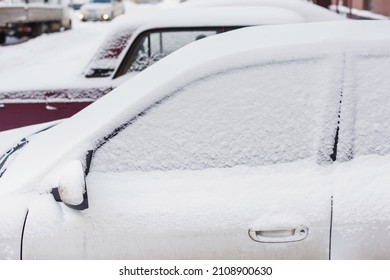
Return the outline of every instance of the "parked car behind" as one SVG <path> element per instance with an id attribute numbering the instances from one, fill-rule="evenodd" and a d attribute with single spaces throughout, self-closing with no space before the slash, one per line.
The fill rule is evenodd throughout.
<path id="1" fill-rule="evenodd" d="M 106 21 L 114 19 L 116 17 L 125 13 L 125 8 L 122 0 L 90 0 L 89 3 L 83 4 L 80 9 L 80 13 L 79 13 L 81 21 L 95 20 Z"/>
<path id="2" fill-rule="evenodd" d="M 23 84 L 16 85 L 13 79 L 4 79 L 0 85 L 0 131 L 17 127 L 69 117 L 105 94 L 128 79 L 133 77 L 158 60 L 185 45 L 204 37 L 239 28 L 248 26 L 293 23 L 298 23 L 306 21 L 299 13 L 282 8 L 266 7 L 221 7 L 219 8 L 175 9 L 130 13 L 116 20 L 108 37 L 93 57 L 83 73 L 78 76 L 69 78 L 57 74 L 57 71 L 52 71 L 39 81 L 30 81 L 33 85 L 29 86 L 29 77 L 22 77 L 17 73 L 18 80 L 22 80 Z"/>
<path id="3" fill-rule="evenodd" d="M 211 37 L 189 45 L 162 60 L 69 119 L 31 139 L 2 173 L 0 180 L 0 258 L 51 259 L 378 259 L 390 259 L 390 189 L 390 141 L 390 82 L 389 21 L 306 24 L 247 28 Z"/>

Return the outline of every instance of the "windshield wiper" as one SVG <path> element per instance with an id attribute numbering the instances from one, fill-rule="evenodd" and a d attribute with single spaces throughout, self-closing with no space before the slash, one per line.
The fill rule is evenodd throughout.
<path id="1" fill-rule="evenodd" d="M 7 169 L 7 165 L 6 164 L 12 155 L 19 150 L 29 143 L 29 139 L 33 136 L 45 131 L 57 125 L 58 122 L 55 123 L 50 125 L 32 134 L 21 139 L 16 145 L 1 156 L 0 157 L 0 179 L 4 173 Z"/>
<path id="2" fill-rule="evenodd" d="M 19 150 L 26 145 L 29 141 L 25 138 L 24 137 L 21 141 L 8 151 L 2 156 L 0 158 L 0 177 L 2 177 L 2 176 L 6 170 L 6 163 L 11 156 L 17 151 Z"/>

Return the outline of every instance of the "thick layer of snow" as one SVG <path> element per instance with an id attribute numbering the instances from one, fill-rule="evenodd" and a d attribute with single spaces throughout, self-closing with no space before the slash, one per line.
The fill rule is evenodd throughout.
<path id="1" fill-rule="evenodd" d="M 0 132 L 0 157 L 11 148 L 21 140 L 24 138 L 27 138 L 35 133 L 52 126 L 61 121 L 54 121 L 52 122 L 46 123 L 28 126 L 20 128 L 8 130 L 6 131 Z"/>
<path id="2" fill-rule="evenodd" d="M 306 1 L 294 0 L 189 0 L 180 5 L 184 7 L 189 6 L 187 7 L 218 6 L 266 6 L 284 8 L 297 13 L 304 17 L 305 21 L 310 22 L 343 20 L 346 19 L 326 9 L 312 3 Z"/>
<path id="3" fill-rule="evenodd" d="M 170 27 L 193 26 L 229 26 L 252 25 L 292 23 L 303 22 L 304 18 L 298 13 L 285 8 L 266 6 L 259 7 L 255 6 L 246 6 L 208 7 L 199 7 L 195 9 L 191 7 L 176 9 L 168 9 L 164 10 L 158 9 L 153 9 L 141 11 L 139 10 L 134 10 L 128 13 L 128 16 L 120 17 L 114 20 L 111 32 L 116 30 L 130 29 L 130 27 L 137 28 L 144 26 L 157 27 L 172 26 Z"/>
<path id="4" fill-rule="evenodd" d="M 74 160 L 61 167 L 61 174 L 59 178 L 58 185 L 58 191 L 62 201 L 70 205 L 78 205 L 82 203 L 83 199 L 83 195 L 85 191 L 85 186 L 84 171 L 81 162 L 77 160 Z"/>

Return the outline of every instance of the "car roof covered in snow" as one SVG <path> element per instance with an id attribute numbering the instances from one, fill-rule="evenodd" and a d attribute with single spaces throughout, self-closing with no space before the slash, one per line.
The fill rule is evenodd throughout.
<path id="1" fill-rule="evenodd" d="M 115 19 L 112 24 L 111 33 L 121 30 L 134 30 L 139 28 L 144 29 L 148 29 L 165 27 L 218 26 L 242 26 L 268 24 L 298 23 L 306 20 L 297 12 L 283 8 L 270 6 L 256 7 L 212 7 L 186 8 L 182 8 L 139 10 L 131 11 Z"/>
<path id="2" fill-rule="evenodd" d="M 0 193 L 9 192 L 16 189 L 36 187 L 53 167 L 65 161 L 76 159 L 84 160 L 87 151 L 96 147 L 101 139 L 118 127 L 173 90 L 173 87 L 194 79 L 194 75 L 200 75 L 232 65 L 241 66 L 243 57 L 252 58 L 255 53 L 257 61 L 269 62 L 278 59 L 292 59 L 306 55 L 342 54 L 356 50 L 367 52 L 380 46 L 382 52 L 390 44 L 389 21 L 343 21 L 337 22 L 285 25 L 261 27 L 251 27 L 221 34 L 195 42 L 168 56 L 72 117 L 51 129 L 36 136 L 23 150 L 0 179 Z M 39 164 L 35 163 L 39 158 Z"/>
<path id="3" fill-rule="evenodd" d="M 302 1 L 298 0 L 187 0 L 180 6 L 187 7 L 191 7 L 234 6 L 265 6 L 282 8 L 290 10 L 295 12 L 303 16 L 306 22 L 328 21 L 341 20 L 345 20 L 345 18 L 337 14 L 315 4 Z"/>

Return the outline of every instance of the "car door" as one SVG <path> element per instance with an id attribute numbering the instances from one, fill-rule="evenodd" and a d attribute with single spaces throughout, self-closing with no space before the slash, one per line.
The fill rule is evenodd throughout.
<path id="1" fill-rule="evenodd" d="M 173 85 L 163 98 L 142 106 L 140 111 L 125 124 L 112 128 L 112 133 L 100 141 L 93 153 L 91 164 L 86 180 L 89 208 L 83 211 L 73 210 L 61 203 L 57 203 L 50 195 L 43 195 L 30 206 L 24 237 L 23 253 L 26 258 L 157 259 L 329 259 L 332 182 L 328 177 L 335 139 L 340 98 L 337 70 L 341 61 L 325 57 L 304 57 L 294 60 L 282 60 L 263 63 L 254 62 L 213 72 Z"/>
<path id="2" fill-rule="evenodd" d="M 389 95 L 390 87 L 388 76 L 390 69 L 390 56 L 376 48 L 367 53 L 352 54 L 347 57 L 348 65 L 347 69 L 341 111 L 340 128 L 339 159 L 346 162 L 338 166 L 335 180 L 339 183 L 335 190 L 334 203 L 332 250 L 332 259 L 390 259 L 390 224 L 389 220 L 390 214 L 389 168 L 390 138 L 390 99 Z"/>

